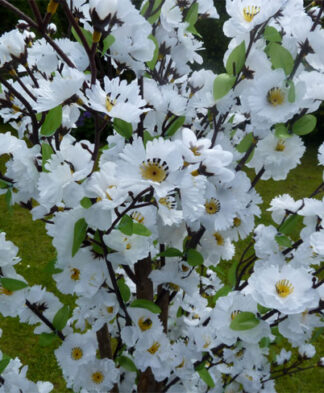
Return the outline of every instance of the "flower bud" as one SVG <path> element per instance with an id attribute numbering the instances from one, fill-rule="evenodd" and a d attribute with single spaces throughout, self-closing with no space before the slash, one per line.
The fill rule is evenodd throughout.
<path id="1" fill-rule="evenodd" d="M 90 0 L 89 4 L 90 8 L 90 13 L 91 13 L 95 10 L 96 13 L 99 19 L 103 21 L 108 15 L 112 15 L 116 13 L 117 9 L 117 0 Z"/>

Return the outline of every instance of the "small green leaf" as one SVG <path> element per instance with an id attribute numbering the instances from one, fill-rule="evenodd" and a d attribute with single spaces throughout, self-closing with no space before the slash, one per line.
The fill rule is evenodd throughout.
<path id="1" fill-rule="evenodd" d="M 215 383 L 212 377 L 209 372 L 206 368 L 204 368 L 196 370 L 200 377 L 207 385 L 207 386 L 211 388 L 215 387 Z"/>
<path id="2" fill-rule="evenodd" d="M 227 280 L 230 286 L 233 287 L 235 286 L 236 282 L 236 272 L 239 260 L 235 260 L 231 265 L 229 269 L 228 270 L 227 276 Z"/>
<path id="3" fill-rule="evenodd" d="M 120 221 L 120 222 L 117 228 L 119 230 L 123 233 L 128 236 L 131 236 L 133 233 L 133 220 L 128 215 L 124 215 Z"/>
<path id="4" fill-rule="evenodd" d="M 152 70 L 154 69 L 158 59 L 159 51 L 159 44 L 156 38 L 151 34 L 147 37 L 152 40 L 155 46 L 155 48 L 152 59 L 146 63 L 148 67 Z"/>
<path id="5" fill-rule="evenodd" d="M 130 307 L 134 307 L 147 309 L 153 313 L 157 314 L 161 313 L 161 308 L 153 302 L 149 300 L 145 299 L 135 299 L 130 305 Z"/>
<path id="6" fill-rule="evenodd" d="M 269 337 L 264 337 L 260 340 L 259 345 L 260 348 L 265 348 L 270 346 L 271 341 L 270 341 Z"/>
<path id="7" fill-rule="evenodd" d="M 7 211 L 8 209 L 9 213 L 12 213 L 13 212 L 12 201 L 12 189 L 10 188 L 9 187 L 5 195 L 5 200 L 7 208 Z"/>
<path id="8" fill-rule="evenodd" d="M 114 118 L 113 124 L 115 129 L 117 133 L 124 137 L 126 139 L 128 139 L 132 137 L 133 130 L 131 124 L 123 120 L 118 118 Z"/>
<path id="9" fill-rule="evenodd" d="M 289 131 L 287 127 L 286 127 L 284 123 L 277 123 L 275 126 L 275 136 L 279 139 L 285 139 L 291 137 L 292 135 Z"/>
<path id="10" fill-rule="evenodd" d="M 9 187 L 12 187 L 12 184 L 11 183 L 4 180 L 0 179 L 0 187 L 1 189 L 5 189 Z"/>
<path id="11" fill-rule="evenodd" d="M 87 209 L 91 207 L 92 205 L 92 203 L 90 199 L 86 197 L 85 197 L 80 201 L 80 205 L 84 208 Z"/>
<path id="12" fill-rule="evenodd" d="M 47 162 L 50 158 L 53 153 L 54 153 L 52 147 L 47 143 L 42 143 L 41 147 L 42 155 L 42 168 L 44 172 L 48 172 L 45 168 L 46 161 Z"/>
<path id="13" fill-rule="evenodd" d="M 143 134 L 143 141 L 145 148 L 146 146 L 146 145 L 148 141 L 152 141 L 154 138 L 146 129 Z"/>
<path id="14" fill-rule="evenodd" d="M 150 24 L 151 24 L 155 23 L 158 19 L 160 15 L 161 11 L 161 7 L 159 7 L 162 1 L 163 0 L 155 0 L 153 8 L 153 10 L 150 17 L 147 19 Z"/>
<path id="15" fill-rule="evenodd" d="M 257 308 L 259 313 L 262 315 L 266 313 L 272 309 L 270 309 L 268 308 L 261 305 L 262 304 L 257 304 Z"/>
<path id="16" fill-rule="evenodd" d="M 323 327 L 316 328 L 314 329 L 314 333 L 312 338 L 310 342 L 313 343 L 315 343 L 318 339 L 318 338 L 322 337 L 322 336 L 324 333 L 324 327 L 322 326 Z"/>
<path id="17" fill-rule="evenodd" d="M 216 292 L 217 293 L 213 296 L 213 300 L 215 301 L 216 304 L 217 299 L 221 297 L 226 296 L 232 289 L 232 287 L 227 285 L 224 286 Z"/>
<path id="18" fill-rule="evenodd" d="M 2 356 L 2 360 L 0 362 L 0 376 L 6 368 L 10 362 L 11 358 L 8 356 L 4 354 Z"/>
<path id="19" fill-rule="evenodd" d="M 275 42 L 280 43 L 282 40 L 282 38 L 279 32 L 274 27 L 270 26 L 266 26 L 264 32 L 264 39 L 270 42 Z"/>
<path id="20" fill-rule="evenodd" d="M 131 294 L 131 292 L 129 288 L 125 282 L 126 281 L 122 278 L 117 280 L 117 284 L 123 300 L 126 304 L 130 298 Z"/>
<path id="21" fill-rule="evenodd" d="M 285 247 L 291 247 L 292 243 L 292 241 L 286 236 L 282 234 L 277 234 L 275 237 L 275 239 L 278 244 L 279 245 Z"/>
<path id="22" fill-rule="evenodd" d="M 104 255 L 104 251 L 102 247 L 95 243 L 92 244 L 93 251 L 100 255 Z M 94 235 L 94 240 L 99 243 L 101 243 L 101 239 L 98 230 L 97 229 Z"/>
<path id="23" fill-rule="evenodd" d="M 74 233 L 72 249 L 72 257 L 76 256 L 75 255 L 78 251 L 80 247 L 86 236 L 87 228 L 87 224 L 84 218 L 81 218 L 75 223 L 74 228 Z"/>
<path id="24" fill-rule="evenodd" d="M 182 127 L 185 121 L 185 116 L 181 116 L 176 119 L 177 120 L 172 121 L 172 124 L 168 127 L 166 131 L 165 136 L 170 137 L 174 135 L 177 131 L 178 129 Z"/>
<path id="25" fill-rule="evenodd" d="M 292 131 L 296 134 L 301 136 L 302 135 L 306 135 L 312 132 L 315 128 L 317 123 L 317 119 L 314 115 L 308 114 L 306 114 L 295 122 L 292 126 Z"/>
<path id="26" fill-rule="evenodd" d="M 110 47 L 115 41 L 115 37 L 113 35 L 109 34 L 103 41 L 103 48 L 102 53 L 103 55 L 106 54 L 107 51 Z"/>
<path id="27" fill-rule="evenodd" d="M 132 372 L 137 372 L 137 369 L 132 359 L 128 357 L 124 356 L 119 356 L 116 360 L 118 364 L 126 370 Z"/>
<path id="28" fill-rule="evenodd" d="M 292 72 L 294 64 L 294 60 L 290 52 L 285 48 L 279 44 L 274 42 L 271 42 L 267 47 L 267 53 L 274 69 L 282 68 L 284 71 L 286 75 L 288 75 Z"/>
<path id="29" fill-rule="evenodd" d="M 296 227 L 302 220 L 302 217 L 296 214 L 295 214 L 293 215 L 292 215 L 284 221 L 284 223 L 279 227 L 278 231 L 282 233 L 283 234 L 290 235 Z"/>
<path id="30" fill-rule="evenodd" d="M 202 265 L 204 261 L 203 257 L 197 250 L 193 249 L 189 249 L 186 254 L 186 259 L 189 265 L 191 266 L 195 266 Z"/>
<path id="31" fill-rule="evenodd" d="M 54 333 L 41 333 L 39 336 L 38 344 L 43 347 L 49 346 L 54 343 L 54 342 L 57 338 L 56 334 Z"/>
<path id="32" fill-rule="evenodd" d="M 237 150 L 241 153 L 245 153 L 249 148 L 253 142 L 254 140 L 253 133 L 251 132 L 246 135 L 236 147 Z"/>
<path id="33" fill-rule="evenodd" d="M 157 255 L 159 257 L 179 257 L 183 256 L 183 253 L 179 250 L 175 248 L 167 248 L 166 250 L 162 252 Z"/>
<path id="34" fill-rule="evenodd" d="M 48 136 L 52 136 L 61 125 L 62 121 L 62 105 L 59 105 L 48 112 L 45 118 L 45 120 L 41 128 L 41 135 Z"/>
<path id="35" fill-rule="evenodd" d="M 188 26 L 186 30 L 191 33 L 196 35 L 201 36 L 197 31 L 195 27 L 195 25 L 198 19 L 198 9 L 199 7 L 197 2 L 194 2 L 189 9 L 186 15 L 185 20 L 188 24 Z"/>
<path id="36" fill-rule="evenodd" d="M 245 63 L 246 53 L 245 45 L 245 41 L 244 40 L 236 47 L 235 47 L 229 56 L 227 61 L 226 64 L 226 70 L 229 75 L 238 75 Z"/>
<path id="37" fill-rule="evenodd" d="M 90 48 L 91 48 L 93 40 L 92 37 L 92 33 L 86 30 L 80 26 L 79 27 L 83 34 Z M 72 27 L 71 31 L 73 36 L 76 40 L 77 41 L 83 46 L 82 42 L 74 28 Z"/>
<path id="38" fill-rule="evenodd" d="M 142 236 L 151 236 L 152 232 L 146 227 L 142 224 L 141 223 L 133 222 L 133 234 L 136 234 Z"/>
<path id="39" fill-rule="evenodd" d="M 239 312 L 234 318 L 231 322 L 230 327 L 232 330 L 239 331 L 252 329 L 256 327 L 260 322 L 260 320 L 253 313 L 249 312 Z"/>
<path id="40" fill-rule="evenodd" d="M 295 92 L 295 86 L 293 81 L 291 80 L 289 80 L 288 83 L 288 88 L 289 86 L 288 93 L 288 101 L 291 103 L 295 102 L 296 97 Z"/>
<path id="41" fill-rule="evenodd" d="M 4 278 L 0 278 L 1 286 L 6 289 L 10 291 L 15 291 L 23 289 L 29 286 L 28 285 L 28 284 L 20 280 L 10 278 L 2 277 Z"/>
<path id="42" fill-rule="evenodd" d="M 43 270 L 45 273 L 50 274 L 56 274 L 61 272 L 64 270 L 55 267 L 55 265 L 57 261 L 58 260 L 54 259 L 47 263 Z"/>
<path id="43" fill-rule="evenodd" d="M 61 309 L 58 310 L 53 319 L 53 325 L 57 330 L 61 330 L 65 327 L 70 316 L 70 308 L 68 305 L 64 305 Z"/>
<path id="44" fill-rule="evenodd" d="M 236 79 L 235 76 L 230 75 L 226 73 L 222 73 L 224 74 L 219 74 L 214 81 L 213 90 L 214 100 L 218 100 L 222 98 L 229 93 L 234 84 Z"/>

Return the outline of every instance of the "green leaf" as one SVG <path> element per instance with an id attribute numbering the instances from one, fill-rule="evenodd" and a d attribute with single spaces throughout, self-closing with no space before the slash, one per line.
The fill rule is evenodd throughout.
<path id="1" fill-rule="evenodd" d="M 288 91 L 288 101 L 291 103 L 295 102 L 296 97 L 295 94 L 295 86 L 293 81 L 289 80 L 288 83 L 289 90 Z"/>
<path id="2" fill-rule="evenodd" d="M 12 213 L 13 212 L 13 208 L 11 203 L 12 199 L 12 189 L 10 188 L 9 187 L 5 195 L 5 203 L 6 201 L 7 211 L 8 209 L 9 213 Z"/>
<path id="3" fill-rule="evenodd" d="M 54 317 L 53 321 L 53 325 L 57 330 L 61 330 L 65 327 L 68 320 L 70 316 L 70 308 L 68 305 L 64 305 L 61 309 L 58 310 Z"/>
<path id="4" fill-rule="evenodd" d="M 53 344 L 57 337 L 55 333 L 41 333 L 39 336 L 38 344 L 43 347 L 49 346 L 49 345 Z"/>
<path id="5" fill-rule="evenodd" d="M 159 257 L 179 257 L 183 256 L 183 253 L 179 250 L 175 248 L 167 248 L 166 250 L 162 252 L 157 255 Z"/>
<path id="6" fill-rule="evenodd" d="M 228 94 L 229 90 L 230 91 L 234 84 L 236 79 L 235 76 L 230 75 L 226 73 L 222 73 L 224 74 L 219 74 L 214 81 L 213 90 L 214 99 L 217 100 L 221 99 L 223 97 Z"/>
<path id="7" fill-rule="evenodd" d="M 296 214 L 293 214 L 295 215 L 291 215 L 288 219 L 287 218 L 284 222 L 279 228 L 278 231 L 282 233 L 283 234 L 290 235 L 296 227 L 302 220 L 302 217 Z"/>
<path id="8" fill-rule="evenodd" d="M 146 227 L 142 224 L 141 223 L 133 222 L 133 234 L 136 234 L 142 236 L 151 236 L 152 232 Z"/>
<path id="9" fill-rule="evenodd" d="M 0 362 L 0 375 L 1 375 L 10 362 L 11 358 L 8 356 L 4 354 L 2 356 L 2 360 Z"/>
<path id="10" fill-rule="evenodd" d="M 217 299 L 221 297 L 226 296 L 232 289 L 232 287 L 227 285 L 224 286 L 216 292 L 217 293 L 213 296 L 213 300 L 215 301 L 216 304 Z"/>
<path id="11" fill-rule="evenodd" d="M 260 320 L 253 313 L 249 312 L 239 312 L 234 318 L 231 322 L 230 327 L 232 330 L 239 331 L 252 329 L 256 327 L 260 322 Z"/>
<path id="12" fill-rule="evenodd" d="M 117 228 L 119 230 L 123 233 L 128 236 L 131 236 L 133 233 L 133 220 L 128 215 L 124 215 L 120 221 L 120 222 Z"/>
<path id="13" fill-rule="evenodd" d="M 239 260 L 235 260 L 231 265 L 229 269 L 228 270 L 227 276 L 227 280 L 230 286 L 233 287 L 235 286 L 236 282 L 236 272 Z"/>
<path id="14" fill-rule="evenodd" d="M 274 27 L 270 26 L 266 26 L 264 32 L 264 39 L 270 42 L 276 42 L 280 43 L 282 40 L 282 38 L 279 32 Z"/>
<path id="15" fill-rule="evenodd" d="M 85 197 L 80 201 L 80 205 L 84 208 L 87 209 L 91 207 L 92 205 L 92 203 L 90 199 L 86 197 Z"/>
<path id="16" fill-rule="evenodd" d="M 160 15 L 161 11 L 161 8 L 162 7 L 158 8 L 162 1 L 163 0 L 155 0 L 154 4 L 153 9 L 152 15 L 147 19 L 150 24 L 151 24 L 155 23 L 158 19 Z"/>
<path id="17" fill-rule="evenodd" d="M 269 347 L 269 346 L 271 342 L 269 338 L 270 337 L 264 337 L 260 340 L 259 345 L 259 347 L 262 348 Z"/>
<path id="18" fill-rule="evenodd" d="M 117 133 L 124 137 L 126 139 L 128 139 L 132 137 L 133 130 L 131 124 L 123 120 L 118 118 L 114 118 L 113 124 L 115 129 Z"/>
<path id="19" fill-rule="evenodd" d="M 135 299 L 130 305 L 130 307 L 144 308 L 152 312 L 157 314 L 161 313 L 161 308 L 153 302 L 149 300 L 145 299 Z"/>
<path id="20" fill-rule="evenodd" d="M 318 339 L 318 338 L 322 337 L 322 336 L 324 333 L 324 327 L 322 326 L 323 327 L 315 328 L 313 336 L 310 342 L 313 343 L 315 343 Z"/>
<path id="21" fill-rule="evenodd" d="M 43 270 L 45 273 L 50 274 L 56 274 L 61 272 L 64 270 L 55 267 L 56 261 L 56 259 L 54 259 L 47 263 Z"/>
<path id="22" fill-rule="evenodd" d="M 131 292 L 129 288 L 126 284 L 124 279 L 122 278 L 117 280 L 117 284 L 123 300 L 126 304 L 130 298 L 131 294 Z"/>
<path id="23" fill-rule="evenodd" d="M 203 257 L 197 250 L 193 249 L 189 249 L 186 253 L 186 259 L 189 265 L 191 266 L 195 266 L 202 265 L 204 261 Z"/>
<path id="24" fill-rule="evenodd" d="M 274 42 L 271 42 L 267 47 L 267 53 L 274 69 L 282 68 L 286 74 L 287 75 L 288 75 L 292 72 L 294 64 L 294 60 L 290 52 L 285 48 L 279 44 Z"/>
<path id="25" fill-rule="evenodd" d="M 226 64 L 226 70 L 229 75 L 238 75 L 245 63 L 246 55 L 245 41 L 244 40 L 236 47 L 235 47 L 229 56 L 227 61 Z"/>
<path id="26" fill-rule="evenodd" d="M 208 387 L 212 388 L 215 387 L 215 383 L 209 372 L 206 368 L 201 368 L 203 369 L 196 369 L 197 372 L 202 380 L 206 383 Z"/>
<path id="27" fill-rule="evenodd" d="M 132 359 L 128 357 L 124 356 L 119 356 L 116 360 L 118 364 L 126 370 L 132 372 L 137 372 L 137 369 Z"/>
<path id="28" fill-rule="evenodd" d="M 186 30 L 191 33 L 197 35 L 201 37 L 201 36 L 197 31 L 195 27 L 195 25 L 198 19 L 198 7 L 199 7 L 197 2 L 194 2 L 189 9 L 186 15 L 185 20 L 188 24 L 188 26 Z"/>
<path id="29" fill-rule="evenodd" d="M 52 147 L 47 143 L 42 143 L 41 147 L 42 155 L 42 168 L 44 172 L 48 172 L 45 168 L 46 161 L 47 162 L 50 158 L 53 153 L 54 153 Z"/>
<path id="30" fill-rule="evenodd" d="M 237 150 L 241 153 L 245 153 L 249 148 L 253 142 L 254 140 L 253 133 L 251 132 L 246 135 L 236 147 Z"/>
<path id="31" fill-rule="evenodd" d="M 86 30 L 80 26 L 79 27 L 85 37 L 86 40 L 90 48 L 92 45 L 93 40 L 92 37 L 92 33 Z M 71 31 L 73 36 L 76 40 L 77 41 L 83 46 L 82 42 L 74 28 L 72 27 Z"/>
<path id="32" fill-rule="evenodd" d="M 159 44 L 156 38 L 151 34 L 147 37 L 152 40 L 155 46 L 155 48 L 152 59 L 146 63 L 148 67 L 152 70 L 154 69 L 158 59 L 159 51 Z"/>
<path id="33" fill-rule="evenodd" d="M 113 35 L 109 34 L 103 41 L 103 47 L 102 54 L 104 55 L 110 47 L 115 41 L 115 37 Z"/>
<path id="34" fill-rule="evenodd" d="M 75 223 L 74 228 L 74 233 L 72 249 L 72 257 L 76 256 L 75 255 L 78 251 L 80 247 L 86 236 L 87 228 L 87 224 L 84 218 L 81 218 Z"/>
<path id="35" fill-rule="evenodd" d="M 258 312 L 262 315 L 266 313 L 272 309 L 265 307 L 260 304 L 257 304 L 257 306 Z"/>
<path id="36" fill-rule="evenodd" d="M 284 123 L 277 123 L 275 126 L 275 136 L 280 139 L 285 139 L 291 137 L 292 135 L 287 128 Z"/>
<path id="37" fill-rule="evenodd" d="M 29 286 L 28 285 L 28 284 L 20 280 L 10 278 L 2 277 L 4 278 L 0 278 L 1 286 L 6 289 L 10 291 L 15 291 L 23 289 Z"/>
<path id="38" fill-rule="evenodd" d="M 306 114 L 295 122 L 292 126 L 292 131 L 296 134 L 301 136 L 302 135 L 306 135 L 312 132 L 315 128 L 317 123 L 317 119 L 314 115 L 308 114 Z"/>
<path id="39" fill-rule="evenodd" d="M 143 134 L 143 141 L 145 148 L 146 146 L 146 145 L 148 141 L 152 141 L 154 138 L 146 129 Z"/>
<path id="40" fill-rule="evenodd" d="M 12 187 L 12 183 L 8 182 L 4 180 L 0 179 L 0 187 L 1 189 L 5 189 L 9 187 Z"/>
<path id="41" fill-rule="evenodd" d="M 92 244 L 93 251 L 100 255 L 104 255 L 104 252 L 103 248 L 95 243 Z M 101 243 L 101 239 L 98 230 L 97 229 L 94 235 L 94 240 L 99 243 Z"/>
<path id="42" fill-rule="evenodd" d="M 167 129 L 165 135 L 165 136 L 170 137 L 174 135 L 177 131 L 178 129 L 182 127 L 185 121 L 185 116 L 181 116 L 172 122 L 172 123 Z"/>
<path id="43" fill-rule="evenodd" d="M 48 112 L 45 118 L 45 120 L 41 128 L 41 135 L 48 136 L 52 136 L 61 125 L 62 121 L 62 105 L 59 105 Z"/>
<path id="44" fill-rule="evenodd" d="M 278 244 L 279 245 L 285 247 L 291 247 L 292 243 L 292 242 L 288 237 L 283 234 L 277 234 L 275 237 L 275 239 Z"/>

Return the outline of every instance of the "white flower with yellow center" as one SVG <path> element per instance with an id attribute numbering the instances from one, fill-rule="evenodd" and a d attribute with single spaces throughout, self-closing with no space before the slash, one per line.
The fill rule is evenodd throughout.
<path id="1" fill-rule="evenodd" d="M 226 0 L 226 7 L 227 13 L 232 17 L 224 23 L 223 29 L 225 34 L 229 37 L 234 37 L 238 35 L 241 35 L 250 31 L 265 21 L 279 10 L 282 4 L 281 0 L 266 1 L 258 0 Z"/>
<path id="2" fill-rule="evenodd" d="M 251 276 L 248 281 L 249 284 L 245 291 L 251 294 L 255 301 L 267 308 L 273 308 L 285 314 L 294 314 L 302 312 L 309 308 L 313 308 L 318 305 L 319 297 L 317 291 L 312 288 L 312 277 L 305 268 L 296 269 L 287 264 L 280 269 L 279 266 L 268 265 L 263 268 L 259 267 Z"/>

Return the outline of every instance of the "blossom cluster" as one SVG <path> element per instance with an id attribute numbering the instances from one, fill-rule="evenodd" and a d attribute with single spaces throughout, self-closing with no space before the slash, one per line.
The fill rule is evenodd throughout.
<path id="1" fill-rule="evenodd" d="M 17 28 L 0 36 L 0 117 L 15 130 L 0 134 L 0 154 L 5 160 L 5 171 L 0 174 L 0 194 L 5 194 L 9 206 L 19 204 L 30 211 L 34 220 L 43 220 L 56 251 L 56 261 L 49 269 L 60 293 L 76 296 L 73 311 L 40 285 L 31 286 L 13 268 L 20 260 L 17 247 L 0 232 L 0 313 L 6 317 L 18 317 L 20 321 L 34 325 L 43 346 L 58 338 L 61 342 L 55 353 L 67 386 L 75 392 L 166 392 L 171 393 L 276 392 L 271 366 L 287 364 L 292 354 L 284 349 L 273 360 L 273 349 L 279 336 L 299 351 L 300 359 L 312 358 L 316 352 L 311 342 L 314 329 L 324 326 L 320 314 L 324 301 L 323 285 L 318 275 L 324 256 L 324 200 L 313 198 L 323 191 L 323 184 L 309 197 L 295 201 L 288 193 L 271 200 L 272 225 L 256 224 L 262 199 L 254 187 L 261 180 L 283 180 L 300 162 L 305 150 L 302 136 L 312 132 L 316 125 L 315 112 L 324 98 L 324 33 L 319 22 L 324 8 L 323 1 L 305 8 L 302 0 L 226 0 L 227 19 L 222 29 L 231 42 L 224 56 L 224 74 L 202 69 L 192 71 L 193 63 L 202 64 L 203 45 L 195 25 L 199 19 L 219 17 L 212 0 L 147 0 L 138 9 L 128 0 L 50 0 L 44 18 L 40 16 L 36 1 L 32 1 L 35 20 L 20 11 Z M 46 382 L 33 383 L 25 379 L 26 370 L 18 360 L 0 361 L 0 392 L 50 392 L 53 386 Z M 50 21 L 58 7 L 62 8 L 69 25 L 70 38 L 58 38 L 55 24 Z M 89 116 L 93 123 L 93 138 L 87 141 L 78 135 L 83 116 Z M 236 255 L 236 241 L 245 239 L 248 245 L 242 256 Z M 318 165 L 324 165 L 324 143 L 319 150 Z M 257 173 L 252 181 L 246 173 L 247 166 Z M 16 11 L 6 0 L 0 0 L 0 5 Z M 297 235 L 292 233 L 299 224 L 302 228 Z"/>

